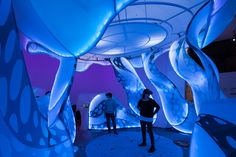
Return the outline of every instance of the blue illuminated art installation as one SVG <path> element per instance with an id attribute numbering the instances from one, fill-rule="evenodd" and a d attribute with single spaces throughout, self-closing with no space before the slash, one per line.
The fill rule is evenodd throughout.
<path id="1" fill-rule="evenodd" d="M 104 112 L 104 101 L 106 98 L 105 93 L 101 93 L 101 94 L 96 95 L 93 99 L 90 104 L 89 111 L 89 129 L 107 129 L 106 122 L 106 120 Z M 136 114 L 130 109 L 125 108 L 122 104 L 117 98 L 113 96 L 113 98 L 115 101 L 117 105 L 116 118 L 116 122 L 117 128 L 124 128 L 135 127 L 139 126 L 139 119 L 138 119 Z"/>
<path id="2" fill-rule="evenodd" d="M 139 111 L 137 107 L 138 100 L 142 97 L 142 93 L 145 88 L 145 87 L 135 70 L 134 68 L 129 61 L 129 60 L 123 57 L 116 57 L 114 58 L 110 58 L 110 63 L 111 63 L 114 70 L 115 75 L 118 81 L 123 87 L 125 90 L 128 100 L 130 109 L 125 108 L 119 103 L 117 111 L 117 124 L 118 128 L 123 128 L 136 127 L 140 126 L 139 118 L 140 119 Z M 99 94 L 91 101 L 89 109 L 89 128 L 92 129 L 106 129 L 106 122 L 103 111 L 103 101 L 105 98 L 104 94 Z M 154 115 L 153 123 L 154 123 L 156 119 L 156 115 Z M 119 102 L 118 99 L 117 102 Z"/>
<path id="3" fill-rule="evenodd" d="M 118 57 L 114 58 L 111 58 L 110 61 L 112 65 L 117 79 L 121 84 L 125 90 L 126 94 L 128 98 L 129 105 L 133 112 L 139 115 L 139 111 L 137 107 L 137 103 L 140 98 L 142 97 L 142 93 L 145 88 L 145 87 L 138 75 L 133 67 L 127 59 L 123 57 Z"/>
<path id="4" fill-rule="evenodd" d="M 1 24 L 0 35 L 1 40 L 0 75 L 0 98 L 1 102 L 0 109 L 1 113 L 0 122 L 1 126 L 0 133 L 0 142 L 1 146 L 0 155 L 1 157 L 22 156 L 73 156 L 74 152 L 73 153 L 72 143 L 74 139 L 74 120 L 69 117 L 74 115 L 70 113 L 71 107 L 69 101 L 66 102 L 65 107 L 54 123 L 49 129 L 48 124 L 48 106 L 49 96 L 47 101 L 41 101 L 37 103 L 28 77 L 27 72 L 21 51 L 16 27 L 15 26 L 13 14 L 8 14 L 6 20 Z M 0 5 L 11 5 L 5 1 Z M 8 12 L 11 13 L 10 6 Z"/>
<path id="5" fill-rule="evenodd" d="M 94 47 L 101 37 L 111 20 L 124 8 L 134 0 L 104 0 L 102 4 L 99 0 L 91 0 L 88 4 L 84 1 L 68 0 L 57 1 L 53 0 L 44 1 L 40 0 L 0 0 L 0 115 L 0 156 L 4 157 L 19 156 L 36 156 L 40 157 L 53 156 L 72 157 L 74 154 L 72 145 L 75 137 L 75 124 L 68 95 L 71 87 L 78 57 L 86 53 Z M 201 50 L 215 39 L 221 33 L 234 17 L 236 12 L 236 0 L 209 0 L 194 16 L 186 32 L 186 39 L 175 42 L 171 47 L 169 55 L 171 63 L 177 74 L 189 83 L 193 92 L 195 111 L 200 120 L 195 123 L 191 142 L 190 157 L 213 156 L 236 156 L 236 136 L 235 132 L 236 120 L 234 115 L 236 100 L 223 98 L 218 82 L 219 76 L 216 66 Z M 22 54 L 23 50 L 36 53 L 45 53 L 59 59 L 60 63 L 50 95 L 46 95 L 36 99 L 31 86 Z M 137 101 L 140 97 L 144 87 L 128 60 L 124 58 L 115 58 L 111 60 L 117 78 L 125 89 L 130 107 L 138 118 Z M 187 120 L 190 109 L 184 101 L 179 96 L 172 83 L 156 71 L 166 85 L 171 88 L 179 99 L 184 105 L 180 108 L 181 112 L 176 114 L 173 112 L 167 113 L 170 123 L 178 129 L 189 133 L 191 127 L 179 126 Z M 186 50 L 188 45 L 197 55 L 201 63 L 197 63 L 187 55 Z M 25 38 L 26 43 L 22 43 L 19 34 Z M 148 67 L 152 71 L 153 67 Z M 146 67 L 151 66 L 147 63 Z"/>
<path id="6" fill-rule="evenodd" d="M 94 47 L 104 32 L 107 26 L 115 15 L 133 0 L 106 0 L 102 2 L 95 0 L 91 0 L 88 4 L 84 1 L 71 1 L 63 0 L 59 2 L 55 0 L 44 1 L 38 0 L 1 0 L 0 3 L 0 98 L 1 102 L 0 109 L 0 141 L 1 147 L 0 152 L 0 156 L 4 157 L 17 156 L 37 156 L 41 157 L 48 156 L 63 156 L 69 157 L 74 156 L 72 144 L 74 140 L 75 132 L 75 124 L 68 96 L 71 86 L 76 66 L 76 58 L 84 54 L 93 47 Z M 38 53 L 45 53 L 59 59 L 60 63 L 50 95 L 43 101 L 39 99 L 36 100 L 31 86 L 23 58 L 22 51 Z M 24 44 L 20 39 L 19 34 L 28 40 Z M 39 107 L 39 104 L 43 105 Z"/>
<path id="7" fill-rule="evenodd" d="M 187 133 L 192 133 L 193 127 L 197 117 L 195 109 L 193 103 L 189 102 L 183 98 L 174 84 L 162 73 L 158 70 L 155 63 L 156 59 L 164 53 L 166 52 L 165 50 L 163 51 L 146 53 L 142 54 L 144 69 L 147 76 L 157 90 L 160 96 L 162 104 L 162 106 L 165 116 L 170 124 L 176 129 L 182 132 Z"/>
<path id="8" fill-rule="evenodd" d="M 191 157 L 209 156 L 236 156 L 236 137 L 235 128 L 236 124 L 235 113 L 235 99 L 224 98 L 219 87 L 219 75 L 216 67 L 212 61 L 200 50 L 213 41 L 218 35 L 222 33 L 225 28 L 231 21 L 234 17 L 236 12 L 236 0 L 216 0 L 214 1 L 210 1 L 203 6 L 195 15 L 190 23 L 186 32 L 186 44 L 184 40 L 176 41 L 171 47 L 169 57 L 172 65 L 177 74 L 189 83 L 192 88 L 195 108 L 199 118 L 194 127 L 191 143 L 190 154 Z M 186 48 L 187 44 L 197 55 L 201 63 L 197 64 L 186 52 Z"/>
<path id="9" fill-rule="evenodd" d="M 142 98 L 142 93 L 145 88 L 144 84 L 143 84 L 141 79 L 139 77 L 134 68 L 128 60 L 129 59 L 127 59 L 123 57 L 118 57 L 114 58 L 111 58 L 110 61 L 112 65 L 117 79 L 121 84 L 125 90 L 126 94 L 128 98 L 129 105 L 133 112 L 138 116 L 140 116 L 139 111 L 137 107 L 138 100 Z M 157 115 L 155 114 L 153 118 L 153 123 L 155 123 Z"/>

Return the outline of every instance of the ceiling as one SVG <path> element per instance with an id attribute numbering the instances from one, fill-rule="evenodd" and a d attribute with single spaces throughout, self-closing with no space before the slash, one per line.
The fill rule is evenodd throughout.
<path id="1" fill-rule="evenodd" d="M 179 38 L 183 37 L 187 28 L 188 24 L 194 15 L 202 5 L 206 3 L 209 0 L 141 0 L 137 0 L 119 13 L 112 21 L 101 39 L 97 44 L 91 51 L 80 58 L 81 60 L 88 61 L 102 61 L 107 58 L 118 56 L 125 56 L 131 58 L 138 56 L 142 53 L 145 52 L 151 48 L 154 49 L 160 49 L 164 48 L 169 47 L 172 42 Z"/>

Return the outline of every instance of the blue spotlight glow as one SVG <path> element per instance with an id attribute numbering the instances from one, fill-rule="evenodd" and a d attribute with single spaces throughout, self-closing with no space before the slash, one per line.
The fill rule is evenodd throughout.
<path id="1" fill-rule="evenodd" d="M 0 69 L 0 96 L 2 103 L 0 109 L 1 113 L 0 122 L 1 126 L 0 133 L 0 144 L 8 147 L 4 151 L 0 150 L 0 156 L 29 156 L 42 157 L 47 156 L 70 157 L 74 156 L 72 144 L 75 138 L 75 128 L 73 115 L 68 97 L 76 66 L 76 59 L 90 50 L 99 40 L 113 17 L 123 8 L 129 4 L 133 0 L 119 0 L 116 7 L 115 0 L 104 0 L 103 3 L 97 0 L 93 0 L 88 3 L 84 1 L 70 0 L 72 1 L 63 0 L 59 3 L 55 0 L 44 1 L 38 0 L 1 0 L 0 5 Z M 20 32 L 27 40 L 22 46 L 32 52 L 37 53 L 37 52 L 55 56 L 60 60 L 60 65 L 52 89 L 51 97 L 48 96 L 44 99 L 38 98 L 36 102 L 28 76 L 19 42 L 19 37 L 15 32 Z M 5 92 L 10 94 L 1 94 Z"/>

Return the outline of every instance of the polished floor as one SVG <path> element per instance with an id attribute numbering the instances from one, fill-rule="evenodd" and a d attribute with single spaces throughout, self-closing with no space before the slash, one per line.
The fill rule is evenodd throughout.
<path id="1" fill-rule="evenodd" d="M 141 132 L 140 128 L 131 128 L 129 129 L 119 129 L 118 135 L 112 134 L 107 134 L 107 131 L 103 130 L 104 131 L 86 130 L 78 130 L 74 149 L 76 157 L 120 157 L 118 156 L 127 157 L 133 156 L 138 157 L 174 157 L 188 157 L 189 146 L 191 135 L 181 133 L 171 129 L 153 128 L 154 133 L 155 137 L 155 141 L 156 151 L 153 153 L 147 153 L 150 145 L 148 134 L 147 135 L 147 147 L 138 147 L 138 145 L 141 141 Z"/>

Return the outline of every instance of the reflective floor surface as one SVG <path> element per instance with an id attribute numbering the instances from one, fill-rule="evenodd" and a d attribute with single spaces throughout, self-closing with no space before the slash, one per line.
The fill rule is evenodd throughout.
<path id="1" fill-rule="evenodd" d="M 171 128 L 169 129 L 153 128 L 155 139 L 155 143 L 156 151 L 153 153 L 147 153 L 150 145 L 148 133 L 147 136 L 147 147 L 138 147 L 138 144 L 141 143 L 141 132 L 140 128 L 134 128 L 130 129 L 119 129 L 118 136 L 112 133 L 108 135 L 106 130 L 99 131 L 91 130 L 78 130 L 74 148 L 75 154 L 76 157 L 116 157 L 120 156 L 124 157 L 128 156 L 143 157 L 153 157 L 151 156 L 160 157 L 189 157 L 189 145 L 191 136 L 187 134 L 180 133 Z"/>

